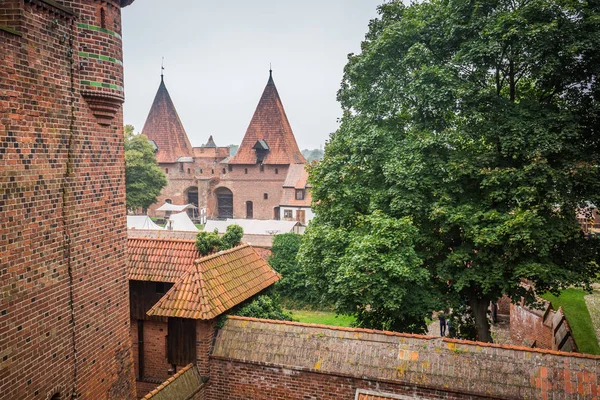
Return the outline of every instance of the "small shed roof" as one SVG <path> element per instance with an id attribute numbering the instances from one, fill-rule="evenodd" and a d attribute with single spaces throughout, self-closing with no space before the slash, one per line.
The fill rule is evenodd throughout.
<path id="1" fill-rule="evenodd" d="M 170 239 L 134 238 L 128 238 L 127 244 L 128 266 L 128 280 L 134 280 L 175 283 L 182 275 L 194 265 L 194 261 L 202 257 L 195 245 L 195 240 Z"/>
<path id="2" fill-rule="evenodd" d="M 273 284 L 281 278 L 253 248 L 246 244 L 199 259 L 149 311 L 148 315 L 208 320 L 214 318 Z"/>

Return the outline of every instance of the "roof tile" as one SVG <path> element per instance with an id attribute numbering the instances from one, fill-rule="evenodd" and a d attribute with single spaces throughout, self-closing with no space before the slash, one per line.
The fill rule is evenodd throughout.
<path id="1" fill-rule="evenodd" d="M 174 283 L 187 271 L 194 265 L 194 261 L 201 257 L 195 245 L 195 240 L 169 239 L 137 238 L 128 238 L 127 246 L 128 258 L 128 280 L 135 280 Z"/>
<path id="2" fill-rule="evenodd" d="M 158 147 L 156 158 L 159 163 L 174 163 L 181 157 L 193 157 L 193 149 L 182 124 L 162 78 L 161 82 L 143 128 L 142 133 L 155 142 Z"/>
<path id="3" fill-rule="evenodd" d="M 271 285 L 280 279 L 280 275 L 268 265 L 266 261 L 249 245 L 242 245 L 234 248 L 201 258 L 181 277 L 159 302 L 148 311 L 148 315 L 200 319 L 212 319 Z"/>
<path id="4" fill-rule="evenodd" d="M 259 140 L 264 140 L 269 148 L 262 164 L 303 164 L 307 162 L 299 149 L 274 82 L 270 76 L 242 142 L 236 155 L 229 160 L 229 164 L 256 164 L 257 160 L 254 146 Z"/>

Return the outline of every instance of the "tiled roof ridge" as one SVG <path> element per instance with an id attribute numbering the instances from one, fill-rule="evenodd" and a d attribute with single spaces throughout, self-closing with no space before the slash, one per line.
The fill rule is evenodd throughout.
<path id="1" fill-rule="evenodd" d="M 144 396 L 142 400 L 150 399 L 156 394 L 162 390 L 180 376 L 193 367 L 195 366 L 192 362 L 184 367 L 168 379 L 162 383 L 150 392 Z"/>
<path id="2" fill-rule="evenodd" d="M 237 250 L 239 250 L 246 247 L 250 247 L 251 246 L 247 243 L 241 243 L 236 246 L 229 249 L 209 254 L 194 261 L 194 264 L 198 264 L 203 263 L 219 256 L 225 255 Z"/>
<path id="3" fill-rule="evenodd" d="M 317 324 L 289 321 L 274 320 L 249 317 L 245 317 L 229 315 L 228 319 L 257 322 L 267 324 L 279 324 L 304 327 L 313 328 L 318 328 L 331 330 L 362 333 L 383 334 L 389 336 L 406 337 L 423 339 L 427 340 L 440 339 L 445 342 L 450 343 L 469 345 L 475 345 L 483 347 L 490 347 L 504 349 L 555 355 L 567 357 L 573 357 L 600 360 L 600 355 L 596 355 L 581 353 L 568 352 L 545 349 L 500 344 L 449 338 L 445 337 L 405 333 L 389 331 L 368 329 L 364 328 L 352 328 Z"/>
<path id="4" fill-rule="evenodd" d="M 129 240 L 140 241 L 151 241 L 172 242 L 178 242 L 191 243 L 195 243 L 195 240 L 190 239 L 170 238 L 165 238 L 159 237 L 155 238 L 145 237 L 128 237 L 128 242 Z"/>
<path id="5" fill-rule="evenodd" d="M 270 323 L 313 328 L 319 328 L 337 331 L 355 332 L 360 333 L 382 334 L 390 336 L 417 338 L 428 340 L 436 339 L 440 336 L 432 336 L 416 334 L 396 332 L 363 328 L 354 328 L 335 326 L 300 322 L 264 319 L 251 317 L 244 317 L 231 315 L 227 318 L 233 319 L 257 322 L 262 323 Z"/>

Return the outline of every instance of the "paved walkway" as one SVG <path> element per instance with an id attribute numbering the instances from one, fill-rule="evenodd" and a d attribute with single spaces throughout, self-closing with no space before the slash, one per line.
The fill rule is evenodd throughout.
<path id="1" fill-rule="evenodd" d="M 584 297 L 588 310 L 589 311 L 596 334 L 599 345 L 600 343 L 600 285 L 596 284 L 594 286 L 594 292 Z"/>
<path id="2" fill-rule="evenodd" d="M 510 337 L 510 332 L 509 319 L 500 319 L 496 324 L 491 325 L 491 333 L 493 341 L 495 344 L 512 345 L 513 344 Z M 439 321 L 434 313 L 434 319 L 432 323 L 428 326 L 428 330 L 427 334 L 431 336 L 440 336 L 440 328 Z"/>

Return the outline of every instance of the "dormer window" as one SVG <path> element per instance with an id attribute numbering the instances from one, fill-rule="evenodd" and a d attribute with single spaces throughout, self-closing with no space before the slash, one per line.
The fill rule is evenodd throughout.
<path id="1" fill-rule="evenodd" d="M 253 147 L 256 153 L 256 159 L 258 164 L 262 164 L 263 161 L 270 149 L 268 145 L 265 140 L 258 140 Z"/>
<path id="2" fill-rule="evenodd" d="M 295 199 L 298 200 L 304 200 L 305 196 L 305 190 L 303 189 L 296 189 L 295 194 Z"/>

